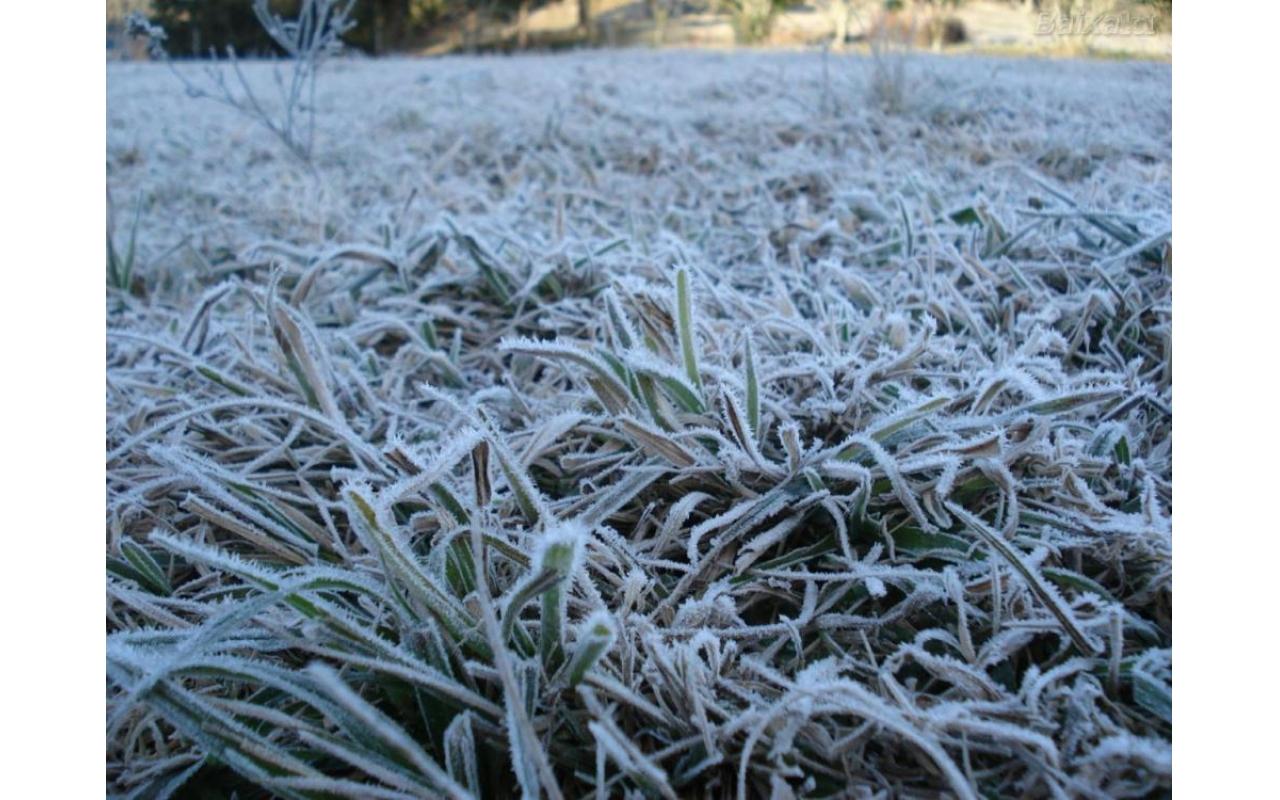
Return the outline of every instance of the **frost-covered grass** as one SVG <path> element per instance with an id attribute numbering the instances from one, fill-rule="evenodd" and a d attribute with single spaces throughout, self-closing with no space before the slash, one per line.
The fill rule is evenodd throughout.
<path id="1" fill-rule="evenodd" d="M 870 62 L 810 55 L 641 53 L 334 63 L 321 79 L 314 172 L 248 121 L 185 96 L 164 67 L 109 67 L 108 173 L 119 250 L 132 252 L 132 279 L 108 287 L 108 790 L 122 796 L 357 797 L 513 796 L 884 797 L 1143 797 L 1169 790 L 1171 661 L 1170 78 L 1167 65 L 920 59 L 904 63 L 902 102 L 890 113 L 875 105 Z"/>

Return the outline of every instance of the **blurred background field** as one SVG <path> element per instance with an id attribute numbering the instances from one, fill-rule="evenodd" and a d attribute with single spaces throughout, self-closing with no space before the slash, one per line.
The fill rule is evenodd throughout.
<path id="1" fill-rule="evenodd" d="M 867 50 L 877 44 L 909 45 L 939 52 L 1169 59 L 1172 51 L 1172 0 L 550 0 L 373 0 L 358 4 L 356 28 L 346 40 L 362 53 L 437 55 L 455 52 L 504 51 L 585 46 L 726 48 L 743 45 L 794 48 L 826 46 L 835 49 Z M 270 42 L 258 27 L 247 3 L 225 0 L 107 0 L 107 54 L 113 58 L 145 58 L 145 46 L 125 34 L 123 21 L 130 12 L 142 12 L 170 31 L 173 55 L 206 55 L 210 47 L 234 46 L 244 55 L 271 53 Z M 289 14 L 298 2 L 272 2 L 272 7 Z"/>

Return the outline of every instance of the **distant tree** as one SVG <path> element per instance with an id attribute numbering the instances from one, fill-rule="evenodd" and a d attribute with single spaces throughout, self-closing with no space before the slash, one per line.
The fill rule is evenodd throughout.
<path id="1" fill-rule="evenodd" d="M 962 0 L 916 0 L 916 7 L 923 12 L 924 34 L 931 48 L 936 51 L 941 50 L 943 44 L 948 43 L 957 38 L 964 38 L 963 27 L 951 14 L 961 5 Z"/>
<path id="2" fill-rule="evenodd" d="M 276 45 L 260 26 L 248 0 L 152 0 L 151 19 L 165 29 L 169 36 L 171 56 L 207 57 L 212 49 L 220 51 L 230 46 L 243 55 L 266 55 L 280 52 Z M 291 15 L 296 14 L 300 3 L 296 1 L 272 3 L 272 9 Z"/>
<path id="3" fill-rule="evenodd" d="M 147 14 L 151 12 L 152 0 L 106 0 L 106 18 L 108 23 L 123 26 L 125 20 L 130 14 L 137 13 Z"/>
<path id="4" fill-rule="evenodd" d="M 528 44 L 528 19 L 531 5 L 530 0 L 519 0 L 517 14 L 517 47 L 522 50 L 526 48 Z"/>
<path id="5" fill-rule="evenodd" d="M 529 32 L 528 26 L 530 14 L 535 5 L 534 0 L 491 0 L 492 4 L 503 14 L 514 14 L 516 26 L 516 48 L 522 50 L 528 48 Z"/>
<path id="6" fill-rule="evenodd" d="M 833 35 L 831 45 L 833 49 L 838 51 L 844 48 L 848 36 L 849 19 L 853 11 L 849 0 L 825 0 L 819 7 L 824 7 L 831 19 L 833 27 Z"/>
<path id="7" fill-rule="evenodd" d="M 799 0 L 727 0 L 726 5 L 730 8 L 736 40 L 745 44 L 753 44 L 765 41 L 771 32 L 776 15 L 787 7 L 796 4 Z"/>
<path id="8" fill-rule="evenodd" d="M 420 36 L 442 22 L 465 14 L 479 0 L 360 0 L 356 15 L 360 26 L 354 33 L 359 34 L 363 31 L 365 35 L 353 35 L 347 39 L 351 45 L 376 54 L 400 50 L 410 46 Z"/>
<path id="9" fill-rule="evenodd" d="M 109 56 L 115 57 L 142 58 L 146 55 L 145 43 L 134 41 L 126 34 L 126 20 L 130 15 L 138 13 L 149 16 L 152 12 L 152 0 L 106 0 L 106 44 Z"/>
<path id="10" fill-rule="evenodd" d="M 399 48 L 407 38 L 411 4 L 410 0 L 364 0 L 357 14 L 357 19 L 367 23 L 363 27 L 368 33 L 369 41 L 352 41 L 355 46 L 362 46 L 376 54 L 384 53 Z"/>
<path id="11" fill-rule="evenodd" d="M 672 0 L 645 0 L 646 8 L 650 18 L 654 21 L 654 45 L 660 45 L 664 43 L 666 25 L 671 13 Z"/>

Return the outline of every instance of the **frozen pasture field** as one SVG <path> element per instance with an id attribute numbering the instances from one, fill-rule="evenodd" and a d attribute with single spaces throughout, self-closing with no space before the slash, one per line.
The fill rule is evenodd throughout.
<path id="1" fill-rule="evenodd" d="M 1171 790 L 1171 102 L 1168 64 L 913 57 L 886 61 L 812 54 L 623 51 L 536 56 L 330 62 L 320 76 L 313 163 L 302 164 L 256 123 L 208 100 L 190 98 L 163 65 L 109 65 L 107 176 L 117 251 L 135 242 L 134 282 L 107 292 L 108 791 L 117 796 L 318 796 L 1147 797 Z M 248 63 L 245 75 L 269 98 L 271 68 Z"/>

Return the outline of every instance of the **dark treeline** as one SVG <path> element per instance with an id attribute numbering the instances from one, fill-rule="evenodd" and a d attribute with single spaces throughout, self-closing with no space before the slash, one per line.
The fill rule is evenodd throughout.
<path id="1" fill-rule="evenodd" d="M 455 25 L 465 28 L 480 16 L 504 18 L 522 22 L 533 8 L 542 5 L 546 0 L 359 0 L 355 7 L 356 27 L 342 38 L 348 45 L 372 54 L 381 54 L 409 48 L 440 26 Z M 176 57 L 207 56 L 211 48 L 222 52 L 229 45 L 242 55 L 266 55 L 276 53 L 276 48 L 257 22 L 250 0 L 151 0 L 150 18 L 164 27 L 168 34 L 170 53 Z M 297 13 L 302 0 L 271 0 L 271 9 L 288 17 Z M 587 16 L 579 22 L 584 28 L 589 21 L 589 2 L 579 0 L 580 14 Z"/>
<path id="2" fill-rule="evenodd" d="M 531 13 L 555 0 L 357 0 L 353 15 L 357 25 L 342 38 L 348 46 L 375 55 L 419 49 L 424 43 L 451 32 L 455 41 L 449 49 L 487 47 L 523 49 L 527 46 L 550 47 L 600 41 L 601 10 L 590 0 L 572 0 L 574 24 L 561 30 L 540 30 L 536 38 L 528 25 Z M 174 57 L 207 57 L 212 49 L 220 54 L 229 46 L 242 56 L 277 55 L 277 48 L 260 27 L 252 9 L 253 0 L 116 0 L 116 5 L 144 8 L 147 16 L 167 31 L 169 54 Z M 659 26 L 686 13 L 707 12 L 729 16 L 771 15 L 789 6 L 805 4 L 805 0 L 637 0 L 641 18 Z M 808 0 L 815 8 L 830 5 L 892 8 L 903 0 Z M 270 10 L 288 17 L 296 16 L 303 0 L 269 0 Z M 928 6 L 954 4 L 959 0 L 911 0 Z M 505 33 L 495 38 L 493 25 L 498 22 Z M 107 29 L 113 30 L 110 10 Z M 616 15 L 616 9 L 603 16 Z"/>
<path id="3" fill-rule="evenodd" d="M 348 46 L 373 55 L 419 50 L 433 39 L 446 38 L 445 49 L 550 47 L 600 41 L 600 10 L 593 11 L 593 0 L 572 0 L 576 8 L 576 26 L 559 31 L 542 30 L 534 40 L 529 27 L 530 12 L 554 0 L 357 0 L 353 11 L 357 25 L 342 38 Z M 695 11 L 732 16 L 738 42 L 764 41 L 774 15 L 787 7 L 802 6 L 825 13 L 842 12 L 844 25 L 836 25 L 836 37 L 842 42 L 849 20 L 856 15 L 872 33 L 882 28 L 893 32 L 894 25 L 945 44 L 965 40 L 963 28 L 948 16 L 964 4 L 964 0 L 638 0 L 643 18 L 660 29 L 667 21 Z M 212 49 L 221 54 L 229 46 L 243 56 L 277 55 L 278 49 L 258 24 L 250 0 L 108 0 L 108 35 L 117 30 L 125 9 L 142 10 L 168 33 L 168 51 L 174 57 L 207 57 Z M 1080 0 L 1004 0 L 1006 4 L 1033 15 L 1086 16 L 1084 10 L 1123 9 L 1154 15 L 1165 30 L 1171 23 L 1171 0 L 1117 0 L 1107 5 Z M 269 0 L 270 9 L 287 17 L 296 16 L 303 0 Z M 503 30 L 494 36 L 494 22 Z"/>

